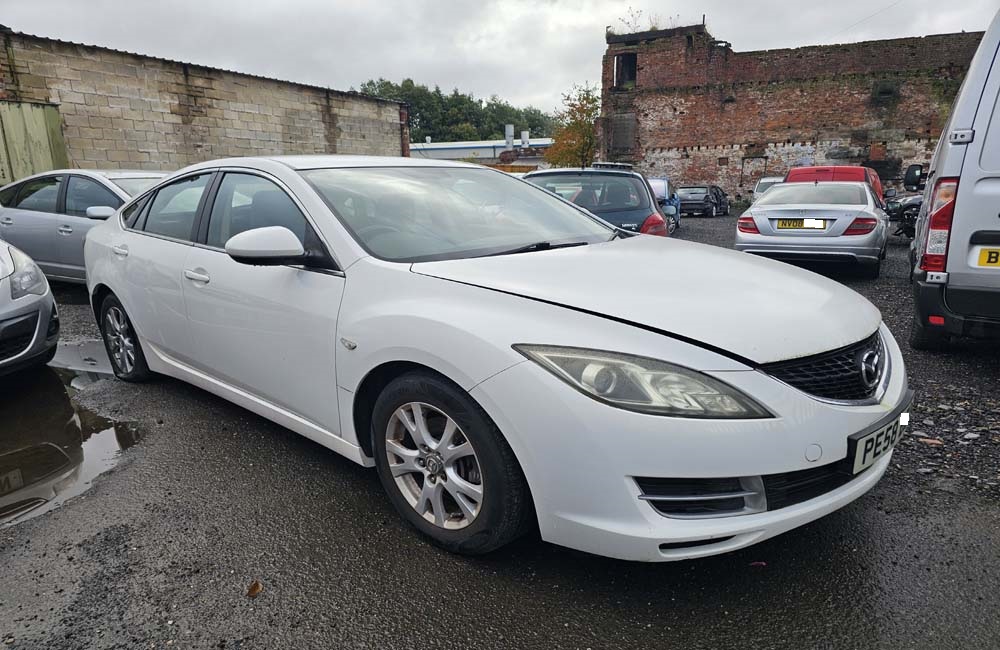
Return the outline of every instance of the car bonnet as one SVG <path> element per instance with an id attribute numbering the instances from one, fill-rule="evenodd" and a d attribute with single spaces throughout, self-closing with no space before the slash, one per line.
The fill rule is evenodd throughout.
<path id="1" fill-rule="evenodd" d="M 817 274 L 793 266 L 718 247 L 656 237 L 641 236 L 599 244 L 539 252 L 412 264 L 412 272 L 529 298 L 624 322 L 692 342 L 753 365 L 812 355 L 849 345 L 869 336 L 878 329 L 882 315 L 870 302 L 849 288 Z M 617 341 L 608 341 L 608 349 L 615 349 Z"/>

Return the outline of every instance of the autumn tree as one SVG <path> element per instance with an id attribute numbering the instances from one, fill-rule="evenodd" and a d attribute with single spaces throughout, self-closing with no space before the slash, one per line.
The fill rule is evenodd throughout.
<path id="1" fill-rule="evenodd" d="M 597 153 L 597 142 L 596 123 L 600 113 L 600 98 L 595 87 L 588 85 L 579 86 L 575 85 L 569 93 L 563 95 L 563 110 L 556 114 L 556 128 L 554 134 L 554 143 L 545 153 L 545 161 L 556 167 L 565 167 L 574 166 L 587 167 L 591 165 Z"/>

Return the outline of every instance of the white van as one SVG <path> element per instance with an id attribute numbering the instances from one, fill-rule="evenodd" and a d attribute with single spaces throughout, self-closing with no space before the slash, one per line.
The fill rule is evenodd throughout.
<path id="1" fill-rule="evenodd" d="M 1000 338 L 1000 99 L 1000 16 L 999 12 L 991 23 L 974 57 L 929 166 L 913 165 L 907 169 L 904 184 L 910 189 L 926 189 L 911 248 L 912 280 L 915 301 L 915 315 L 909 344 L 916 349 L 940 348 L 953 337 Z"/>

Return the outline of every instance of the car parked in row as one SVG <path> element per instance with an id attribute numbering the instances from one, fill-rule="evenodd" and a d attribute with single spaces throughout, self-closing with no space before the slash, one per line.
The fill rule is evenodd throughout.
<path id="1" fill-rule="evenodd" d="M 681 215 L 697 215 L 709 217 L 714 217 L 718 215 L 730 215 L 730 203 L 728 195 L 719 187 L 715 185 L 704 185 L 702 186 L 685 186 L 678 188 L 677 193 L 681 203 Z"/>
<path id="2" fill-rule="evenodd" d="M 543 188 L 586 210 L 617 227 L 627 231 L 653 235 L 666 236 L 673 232 L 677 224 L 675 211 L 661 209 L 661 204 L 644 176 L 630 167 L 603 163 L 602 166 L 587 168 L 563 168 L 534 171 L 525 175 L 524 180 Z"/>
<path id="3" fill-rule="evenodd" d="M 810 183 L 786 183 L 774 185 L 738 219 L 735 246 L 737 250 L 787 261 L 847 262 L 861 266 L 871 278 L 878 278 L 888 239 L 888 215 L 884 212 L 869 185 L 855 182 L 814 182 Z"/>
<path id="4" fill-rule="evenodd" d="M 22 251 L 0 239 L 0 375 L 8 374 L 25 368 L 48 363 L 56 352 L 60 327 L 58 311 L 47 280 L 38 265 Z"/>
<path id="5" fill-rule="evenodd" d="M 752 190 L 751 202 L 754 202 L 762 196 L 764 192 L 772 186 L 785 181 L 783 176 L 766 176 L 759 179 Z"/>
<path id="6" fill-rule="evenodd" d="M 925 190 L 910 254 L 915 311 L 910 340 L 911 346 L 918 349 L 941 348 L 953 337 L 1000 338 L 1000 191 L 1000 64 L 1000 17 L 998 13 L 988 28 L 971 63 L 929 166 L 914 165 L 907 170 L 904 185 Z"/>
<path id="7" fill-rule="evenodd" d="M 107 171 L 74 169 L 70 170 L 55 170 L 31 176 L 0 188 L 0 236 L 32 258 L 50 279 L 81 283 L 85 280 L 83 245 L 87 231 L 96 224 L 112 215 L 125 202 L 164 176 L 163 172 L 112 170 Z"/>
<path id="8" fill-rule="evenodd" d="M 884 204 L 886 199 L 894 197 L 896 193 L 894 189 L 884 190 L 880 177 L 874 169 L 862 166 L 804 166 L 790 169 L 784 178 L 784 183 L 803 182 L 858 182 L 867 183 L 880 204 Z"/>
<path id="9" fill-rule="evenodd" d="M 498 548 L 536 523 L 543 539 L 588 552 L 630 560 L 667 561 L 723 553 L 768 539 L 841 508 L 872 488 L 887 469 L 911 395 L 899 348 L 874 305 L 839 283 L 793 267 L 718 247 L 627 233 L 562 198 L 497 171 L 456 162 L 358 156 L 297 156 L 217 160 L 187 167 L 126 204 L 117 216 L 90 230 L 85 246 L 88 292 L 117 376 L 137 382 L 157 372 L 182 379 L 280 423 L 365 466 L 374 466 L 392 504 L 411 525 L 448 550 L 476 555 Z M 603 183 L 597 206 L 615 186 L 648 201 L 634 175 L 596 177 L 578 170 L 534 179 L 557 192 L 578 193 Z"/>
<path id="10" fill-rule="evenodd" d="M 681 226 L 681 217 L 680 212 L 681 202 L 670 181 L 667 177 L 659 176 L 661 177 L 646 177 L 661 208 L 665 208 L 669 206 L 674 208 L 674 215 L 677 227 Z"/>

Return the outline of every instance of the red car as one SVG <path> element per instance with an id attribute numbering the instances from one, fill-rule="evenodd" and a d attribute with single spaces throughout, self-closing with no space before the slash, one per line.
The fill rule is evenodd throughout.
<path id="1" fill-rule="evenodd" d="M 861 182 L 866 182 L 883 204 L 886 198 L 879 176 L 875 170 L 867 167 L 859 166 L 813 166 L 791 168 L 785 176 L 784 182 L 844 181 Z M 889 197 L 894 196 L 896 190 L 889 190 Z"/>

